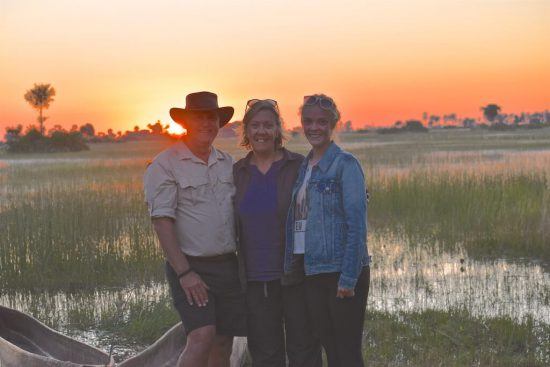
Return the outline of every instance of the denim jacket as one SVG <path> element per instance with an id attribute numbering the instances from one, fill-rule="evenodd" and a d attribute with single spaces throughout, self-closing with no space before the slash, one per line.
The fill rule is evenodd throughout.
<path id="1" fill-rule="evenodd" d="M 334 272 L 340 272 L 339 287 L 349 289 L 354 288 L 363 267 L 369 265 L 370 261 L 366 240 L 367 230 L 367 195 L 364 174 L 358 161 L 355 157 L 332 142 L 320 161 L 313 169 L 306 189 L 307 211 L 307 223 L 305 233 L 305 247 L 304 262 L 306 275 Z M 311 151 L 301 165 L 297 180 L 294 186 L 286 224 L 285 271 L 290 271 L 296 258 L 293 254 L 294 240 L 294 213 L 297 194 L 303 183 L 308 163 L 312 155 Z"/>

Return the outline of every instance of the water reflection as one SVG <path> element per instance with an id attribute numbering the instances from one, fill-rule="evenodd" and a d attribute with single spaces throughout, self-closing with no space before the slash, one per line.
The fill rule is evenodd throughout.
<path id="1" fill-rule="evenodd" d="M 46 323 L 54 328 L 70 332 L 72 319 L 78 316 L 81 322 L 83 317 L 88 317 L 87 323 L 98 323 L 103 315 L 113 312 L 113 308 L 118 308 L 121 313 L 120 317 L 124 317 L 129 305 L 139 303 L 156 303 L 165 298 L 168 293 L 167 286 L 163 283 L 152 283 L 135 287 L 131 287 L 111 289 L 107 288 L 91 291 L 59 292 L 16 292 L 1 294 L 0 299 L 0 304 L 29 313 L 38 319 Z"/>
<path id="2" fill-rule="evenodd" d="M 369 307 L 386 312 L 409 311 L 419 311 L 428 309 L 447 310 L 460 308 L 468 310 L 472 315 L 486 317 L 507 316 L 519 322 L 528 315 L 543 323 L 550 323 L 550 274 L 537 264 L 526 262 L 511 262 L 501 259 L 496 259 L 481 261 L 470 259 L 464 249 L 451 253 L 439 251 L 436 245 L 410 247 L 397 239 L 388 237 L 370 240 L 369 246 L 374 258 L 371 275 L 371 292 L 369 298 Z"/>

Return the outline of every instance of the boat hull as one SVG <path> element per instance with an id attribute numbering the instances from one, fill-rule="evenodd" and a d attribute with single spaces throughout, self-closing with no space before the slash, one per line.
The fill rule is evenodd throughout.
<path id="1" fill-rule="evenodd" d="M 105 353 L 98 349 L 64 335 L 50 328 L 27 314 L 0 305 L 0 367 L 71 367 L 114 366 L 113 360 Z"/>

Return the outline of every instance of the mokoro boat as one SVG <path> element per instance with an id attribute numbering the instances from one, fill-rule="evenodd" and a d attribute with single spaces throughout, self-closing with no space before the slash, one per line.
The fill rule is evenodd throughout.
<path id="1" fill-rule="evenodd" d="M 149 347 L 135 356 L 120 363 L 118 367 L 172 367 L 176 366 L 177 361 L 184 347 L 186 337 L 183 326 L 180 322 L 169 330 L 159 339 Z M 246 338 L 238 337 L 234 339 L 230 365 L 232 367 L 241 367 L 244 362 L 247 345 Z"/>
<path id="2" fill-rule="evenodd" d="M 82 367 L 105 366 L 115 366 L 113 360 L 105 353 L 98 349 L 63 335 L 48 327 L 29 315 L 0 305 L 0 367 Z"/>

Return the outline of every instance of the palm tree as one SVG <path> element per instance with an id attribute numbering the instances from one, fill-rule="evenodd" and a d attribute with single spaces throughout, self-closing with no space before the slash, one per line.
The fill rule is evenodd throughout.
<path id="1" fill-rule="evenodd" d="M 429 126 L 432 127 L 437 124 L 440 120 L 440 116 L 436 115 L 430 115 L 429 118 Z"/>
<path id="2" fill-rule="evenodd" d="M 428 114 L 427 112 L 423 112 L 422 117 L 423 126 L 424 125 L 428 125 Z"/>
<path id="3" fill-rule="evenodd" d="M 483 112 L 484 117 L 490 122 L 492 123 L 499 113 L 501 109 L 501 107 L 496 104 L 489 104 L 486 106 L 480 107 Z"/>
<path id="4" fill-rule="evenodd" d="M 43 115 L 43 109 L 49 108 L 50 104 L 54 100 L 53 98 L 56 93 L 54 88 L 49 84 L 37 84 L 35 83 L 33 88 L 27 91 L 24 96 L 25 99 L 31 106 L 39 111 L 38 121 L 40 125 L 40 132 L 43 136 L 44 132 L 43 122 L 48 118 Z"/>

